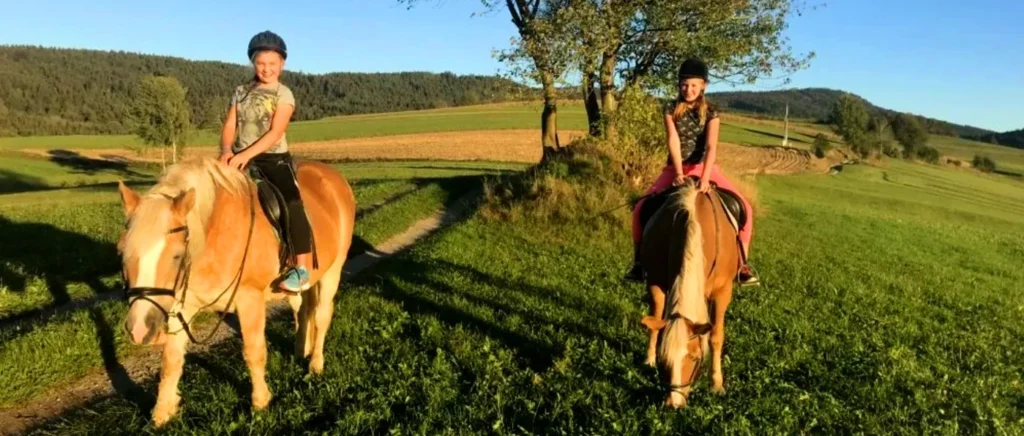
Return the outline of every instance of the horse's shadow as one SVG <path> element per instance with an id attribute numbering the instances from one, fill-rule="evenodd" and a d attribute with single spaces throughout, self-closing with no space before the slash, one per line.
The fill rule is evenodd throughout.
<path id="1" fill-rule="evenodd" d="M 116 273 L 119 269 L 116 247 L 113 243 L 101 241 L 88 236 L 59 228 L 49 224 L 26 222 L 15 222 L 0 215 L 0 263 L 0 283 L 9 292 L 25 294 L 36 277 L 44 282 L 52 301 L 47 305 L 0 318 L 0 326 L 32 318 L 49 309 L 69 303 L 72 299 L 68 291 L 69 283 L 84 283 L 96 294 L 103 294 L 112 291 L 100 278 Z"/>
<path id="2" fill-rule="evenodd" d="M 54 149 L 48 151 L 50 161 L 67 168 L 73 173 L 80 174 L 93 175 L 100 172 L 112 172 L 124 177 L 144 177 L 146 175 L 133 170 L 129 168 L 129 161 L 119 156 L 104 156 L 106 159 L 96 159 L 84 156 L 75 151 L 59 149 Z"/>

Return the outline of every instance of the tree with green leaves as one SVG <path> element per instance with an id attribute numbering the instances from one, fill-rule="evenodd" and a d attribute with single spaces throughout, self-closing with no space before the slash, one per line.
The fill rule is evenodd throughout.
<path id="1" fill-rule="evenodd" d="M 556 83 L 568 68 L 568 57 L 564 54 L 569 50 L 566 46 L 571 40 L 566 37 L 564 18 L 569 15 L 562 13 L 563 0 L 480 0 L 485 9 L 491 11 L 501 8 L 507 9 L 513 24 L 518 32 L 518 37 L 514 40 L 511 48 L 498 52 L 498 58 L 509 66 L 513 76 L 528 79 L 541 84 L 543 89 L 544 107 L 541 118 L 541 138 L 545 157 L 561 147 L 557 134 L 557 94 Z M 424 0 L 396 0 L 401 4 L 405 4 L 411 7 Z"/>
<path id="2" fill-rule="evenodd" d="M 869 120 L 869 115 L 863 101 L 849 95 L 843 95 L 837 101 L 833 108 L 830 118 L 830 123 L 834 131 L 843 138 L 844 142 L 864 158 L 869 156 L 875 142 L 868 138 L 867 131 Z"/>
<path id="3" fill-rule="evenodd" d="M 614 114 L 618 107 L 617 96 L 626 88 L 635 86 L 651 91 L 667 92 L 673 97 L 677 91 L 676 72 L 679 64 L 688 56 L 700 56 L 710 65 L 716 80 L 751 82 L 779 70 L 790 72 L 806 66 L 813 53 L 801 58 L 792 56 L 782 34 L 788 14 L 799 9 L 800 0 L 748 0 L 740 1 L 682 0 L 480 0 L 487 10 L 505 7 L 519 32 L 519 39 L 498 57 L 513 67 L 513 75 L 541 83 L 544 89 L 545 109 L 542 119 L 543 143 L 547 150 L 553 141 L 555 103 L 554 82 L 568 72 L 578 72 L 582 80 L 582 88 L 591 133 L 609 136 L 614 132 Z M 396 0 L 410 6 L 424 0 Z"/>
<path id="4" fill-rule="evenodd" d="M 164 151 L 169 145 L 172 149 L 172 158 L 175 163 L 178 156 L 178 145 L 184 145 L 187 134 L 191 127 L 190 120 L 190 108 L 186 101 L 186 90 L 176 78 L 163 76 L 144 76 L 138 84 L 133 111 L 133 118 L 135 125 L 135 133 L 147 144 L 160 147 L 163 164 L 165 165 Z"/>
<path id="5" fill-rule="evenodd" d="M 908 158 L 915 155 L 917 150 L 923 147 L 927 142 L 928 138 L 928 134 L 924 127 L 915 116 L 904 113 L 899 113 L 893 119 L 891 125 L 894 137 L 903 146 L 903 155 Z"/>

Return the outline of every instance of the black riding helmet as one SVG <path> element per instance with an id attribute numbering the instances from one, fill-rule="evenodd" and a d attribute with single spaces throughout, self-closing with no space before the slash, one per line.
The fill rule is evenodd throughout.
<path id="1" fill-rule="evenodd" d="M 257 34 L 252 37 L 249 43 L 247 52 L 250 60 L 256 52 L 264 50 L 272 50 L 277 52 L 281 55 L 283 59 L 287 59 L 287 47 L 283 39 L 278 35 L 268 30 Z"/>
<path id="2" fill-rule="evenodd" d="M 702 78 L 706 83 L 709 79 L 709 71 L 707 65 L 700 59 L 696 57 L 692 57 L 687 59 L 681 64 L 678 75 L 678 81 L 681 82 L 688 78 Z"/>

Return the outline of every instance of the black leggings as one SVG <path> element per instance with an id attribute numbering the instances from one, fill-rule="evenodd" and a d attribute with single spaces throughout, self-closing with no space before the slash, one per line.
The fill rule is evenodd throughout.
<path id="1" fill-rule="evenodd" d="M 259 169 L 263 174 L 281 193 L 285 200 L 289 219 L 289 228 L 290 244 L 293 252 L 297 255 L 311 252 L 311 228 L 301 200 L 296 179 L 297 175 L 293 172 L 291 155 L 287 153 L 279 154 L 266 153 L 256 157 L 249 164 Z"/>

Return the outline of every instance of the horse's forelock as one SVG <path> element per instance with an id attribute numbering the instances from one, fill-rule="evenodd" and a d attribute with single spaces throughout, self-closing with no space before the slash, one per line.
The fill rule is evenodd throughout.
<path id="1" fill-rule="evenodd" d="M 220 164 L 214 159 L 199 157 L 183 161 L 167 169 L 156 184 L 145 194 L 131 219 L 131 224 L 126 235 L 125 256 L 136 255 L 138 241 L 149 241 L 162 236 L 170 229 L 172 200 L 179 197 L 190 189 L 194 190 L 194 203 L 186 218 L 186 222 L 191 234 L 199 236 L 190 238 L 190 250 L 196 255 L 205 248 L 205 230 L 209 219 L 217 203 L 216 199 L 218 187 L 224 190 L 230 195 L 247 196 L 249 185 L 245 174 Z"/>

